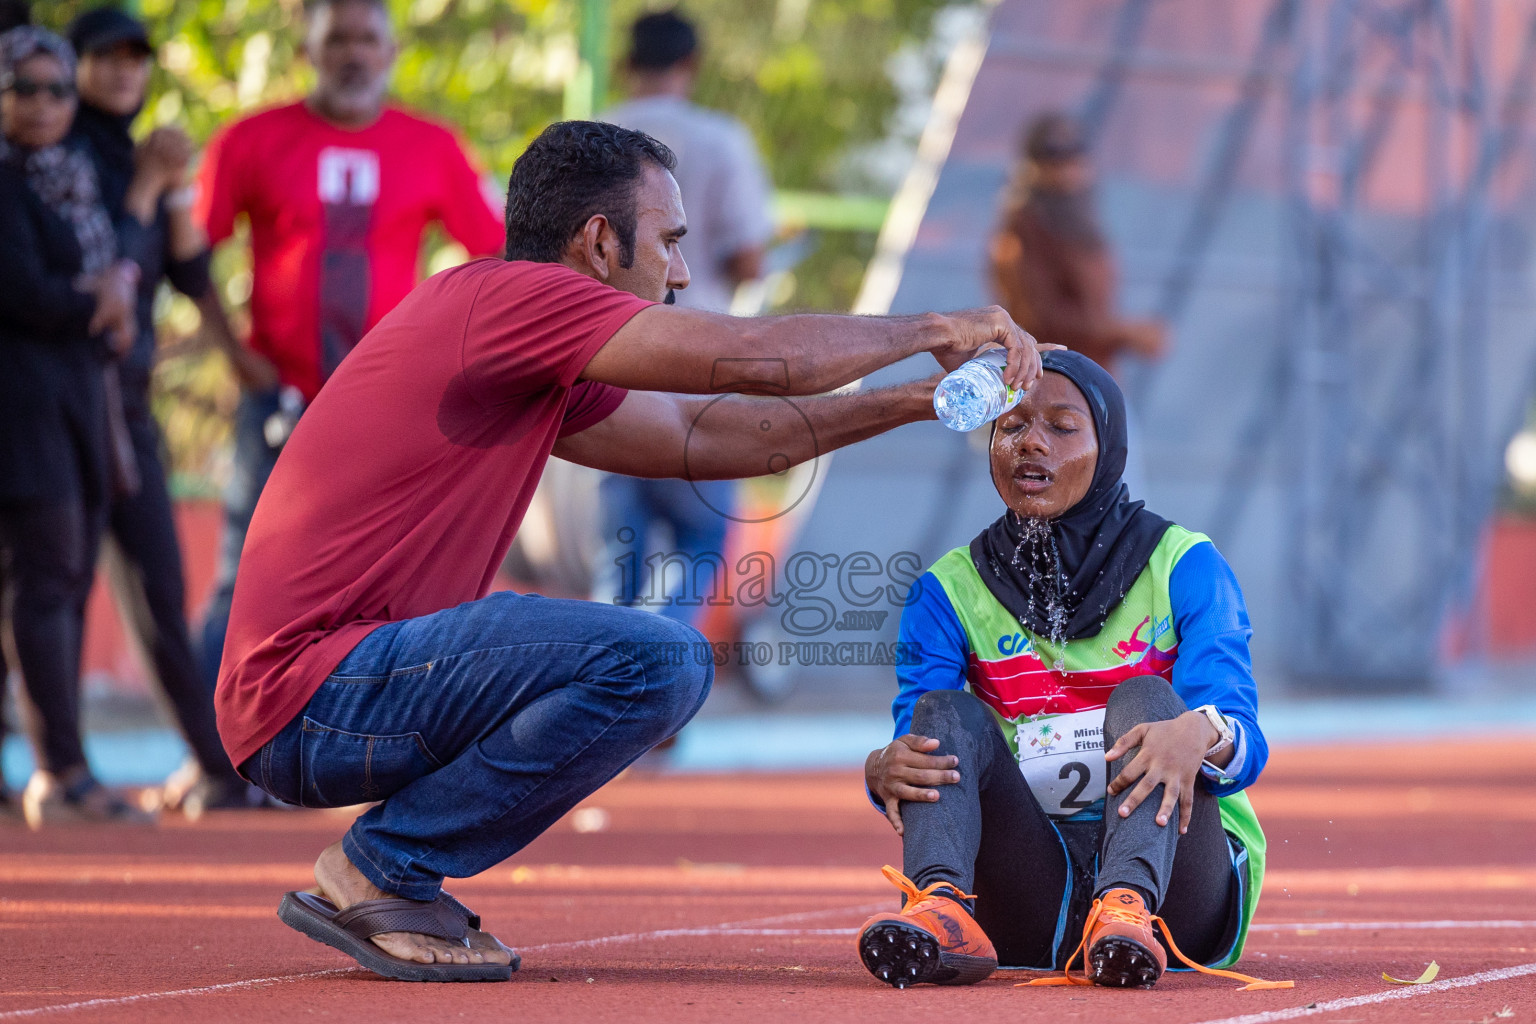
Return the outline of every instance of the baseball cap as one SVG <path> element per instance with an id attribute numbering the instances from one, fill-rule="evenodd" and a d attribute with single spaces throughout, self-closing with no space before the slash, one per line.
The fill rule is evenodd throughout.
<path id="1" fill-rule="evenodd" d="M 154 52 L 145 27 L 140 21 L 115 8 L 103 7 L 81 14 L 70 26 L 68 32 L 70 42 L 80 57 L 126 43 L 147 56 Z"/>

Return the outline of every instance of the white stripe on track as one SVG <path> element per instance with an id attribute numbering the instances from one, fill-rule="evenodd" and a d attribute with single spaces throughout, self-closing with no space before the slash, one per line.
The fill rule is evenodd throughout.
<path id="1" fill-rule="evenodd" d="M 1366 922 L 1322 922 L 1258 923 L 1250 926 L 1250 932 L 1267 932 L 1288 933 L 1313 931 L 1479 929 L 1536 929 L 1536 920 L 1430 920 L 1424 921 Z"/>
<path id="2" fill-rule="evenodd" d="M 516 947 L 520 952 L 541 951 L 557 949 L 587 948 L 615 943 L 688 936 L 708 936 L 730 934 L 804 934 L 803 930 L 796 929 L 776 930 L 772 932 L 758 932 L 764 926 L 780 924 L 843 913 L 870 913 L 890 906 L 890 901 L 880 903 L 805 912 L 728 923 L 700 928 L 684 928 L 664 929 L 638 933 L 630 933 L 587 939 Z"/>
<path id="3" fill-rule="evenodd" d="M 1528 963 L 1415 986 L 1406 986 L 1365 995 L 1338 999 L 1285 1009 L 1255 1013 L 1202 1022 L 1200 1024 L 1264 1024 L 1310 1016 L 1356 1007 L 1409 999 L 1424 995 L 1536 974 L 1536 963 Z"/>
<path id="4" fill-rule="evenodd" d="M 63 1004 L 0 1012 L 0 1020 L 17 1019 L 46 1014 L 124 1005 L 159 999 L 209 994 L 364 971 L 360 966 L 246 980 L 196 988 L 133 995 L 121 997 L 106 997 Z"/>
<path id="5" fill-rule="evenodd" d="M 757 927 L 846 913 L 874 912 L 890 903 L 872 904 L 787 914 L 698 928 L 683 928 L 619 934 L 589 939 L 515 947 L 520 953 L 595 946 L 677 936 L 841 934 L 853 934 L 855 929 L 776 929 Z M 0 1012 L 0 1021 L 108 1007 L 121 1006 L 162 999 L 206 995 L 331 976 L 366 972 L 361 966 L 237 981 L 202 987 L 103 998 Z"/>

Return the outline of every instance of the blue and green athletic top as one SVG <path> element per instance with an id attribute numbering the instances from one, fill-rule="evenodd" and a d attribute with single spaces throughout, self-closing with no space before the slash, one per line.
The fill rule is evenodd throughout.
<path id="1" fill-rule="evenodd" d="M 1056 820 L 1101 818 L 1107 772 L 1103 757 L 1103 716 L 1109 694 L 1122 680 L 1152 674 L 1167 679 L 1189 708 L 1212 704 L 1232 723 L 1236 748 L 1225 770 L 1204 769 L 1202 784 L 1219 798 L 1224 827 L 1245 855 L 1247 880 L 1241 935 L 1245 936 L 1257 902 L 1264 869 L 1265 839 L 1244 790 L 1260 776 L 1269 752 L 1257 719 L 1257 702 L 1249 649 L 1251 630 L 1240 588 L 1230 567 L 1207 537 L 1171 525 L 1138 578 L 1095 636 L 1056 644 L 1022 626 L 986 588 L 965 546 L 946 553 L 915 583 L 900 623 L 900 641 L 918 655 L 895 667 L 900 689 L 892 705 L 896 737 L 910 732 L 913 708 L 923 692 L 963 688 L 991 708 L 1042 807 Z M 1241 936 L 1226 963 L 1241 955 Z"/>

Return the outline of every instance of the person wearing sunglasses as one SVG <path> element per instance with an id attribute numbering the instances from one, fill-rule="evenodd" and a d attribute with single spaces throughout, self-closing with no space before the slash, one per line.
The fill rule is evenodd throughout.
<path id="1" fill-rule="evenodd" d="M 0 281 L 0 464 L 0 552 L 29 725 L 38 767 L 21 800 L 30 825 L 40 826 L 45 816 L 104 821 L 143 821 L 144 815 L 96 782 L 84 756 L 79 719 L 80 666 L 84 613 L 109 486 L 105 366 L 133 344 L 136 267 L 121 257 L 89 158 L 63 143 L 76 111 L 73 50 L 63 39 L 38 27 L 22 26 L 0 35 Z"/>

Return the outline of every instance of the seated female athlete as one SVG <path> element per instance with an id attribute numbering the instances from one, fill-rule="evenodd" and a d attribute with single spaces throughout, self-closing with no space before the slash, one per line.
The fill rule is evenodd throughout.
<path id="1" fill-rule="evenodd" d="M 998 966 L 1067 971 L 1038 982 L 1150 987 L 1167 967 L 1167 946 L 1189 967 L 1209 972 L 1239 959 L 1262 884 L 1265 839 L 1243 789 L 1256 780 L 1268 756 L 1258 722 L 1248 643 L 1251 631 L 1237 580 L 1209 540 L 1146 511 L 1120 481 L 1127 454 L 1125 403 L 1111 375 L 1082 355 L 1056 350 L 1043 355 L 1043 378 L 992 428 L 990 472 L 1007 510 L 968 544 L 947 553 L 918 581 L 901 620 L 900 639 L 920 654 L 898 669 L 895 740 L 866 759 L 867 788 L 903 840 L 904 873 L 884 871 L 906 895 L 904 910 L 872 916 L 858 935 L 860 957 L 875 977 L 899 987 L 921 982 L 968 984 L 987 978 Z M 1083 970 L 1073 976 L 1072 964 L 1086 949 Z"/>

